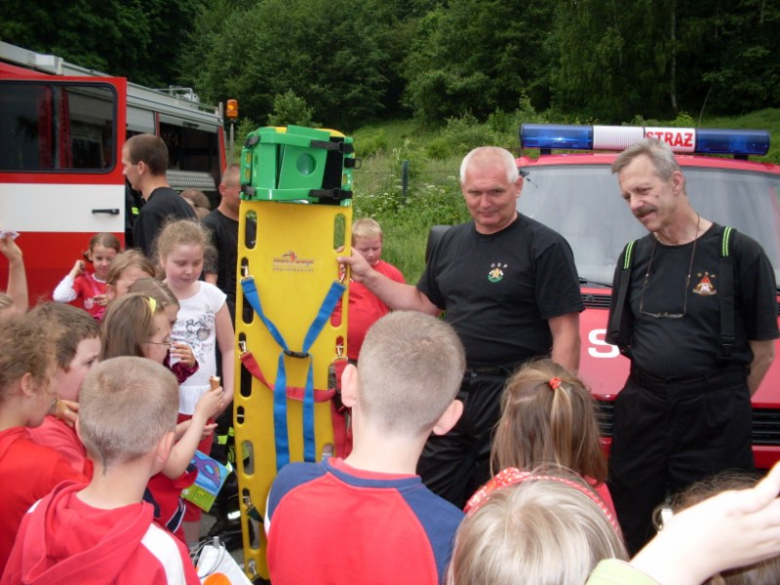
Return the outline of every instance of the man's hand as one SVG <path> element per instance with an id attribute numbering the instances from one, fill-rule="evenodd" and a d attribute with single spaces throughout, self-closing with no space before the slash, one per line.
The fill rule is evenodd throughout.
<path id="1" fill-rule="evenodd" d="M 351 256 L 338 256 L 337 259 L 341 265 L 350 267 L 351 273 L 351 277 L 354 281 L 362 283 L 370 275 L 375 271 L 373 269 L 360 253 L 356 253 L 353 249 Z"/>

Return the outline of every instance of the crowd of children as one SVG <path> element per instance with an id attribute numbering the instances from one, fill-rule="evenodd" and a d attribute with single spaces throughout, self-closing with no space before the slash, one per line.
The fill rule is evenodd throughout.
<path id="1" fill-rule="evenodd" d="M 465 368 L 464 347 L 449 324 L 422 313 L 390 312 L 373 294 L 352 283 L 348 347 L 355 346 L 341 380 L 341 400 L 351 411 L 354 449 L 343 459 L 333 457 L 318 463 L 293 463 L 281 469 L 270 490 L 264 522 L 268 538 L 268 564 L 274 585 L 305 582 L 408 583 L 461 585 L 526 583 L 587 584 L 770 584 L 780 580 L 780 465 L 757 485 L 752 477 L 732 477 L 690 489 L 661 514 L 663 527 L 656 538 L 629 561 L 605 479 L 606 470 L 593 401 L 583 381 L 547 358 L 526 363 L 507 381 L 491 457 L 493 478 L 474 494 L 462 511 L 427 490 L 415 469 L 428 435 L 446 433 L 458 421 L 464 405 L 456 399 Z M 0 251 L 9 261 L 7 293 L 0 294 L 0 468 L 4 494 L 0 502 L 0 584 L 69 582 L 142 583 L 200 583 L 187 552 L 199 539 L 199 511 L 181 499 L 181 491 L 196 479 L 190 463 L 196 450 L 210 452 L 215 418 L 231 405 L 234 385 L 233 327 L 224 292 L 200 279 L 209 245 L 208 235 L 196 220 L 178 220 L 165 225 L 157 238 L 155 264 L 137 250 L 123 250 L 111 234 L 95 234 L 84 256 L 92 271 L 79 259 L 54 292 L 55 303 L 40 303 L 29 312 L 22 252 L 10 234 L 0 236 Z M 353 247 L 392 278 L 404 281 L 399 271 L 381 260 L 382 231 L 374 220 L 358 220 L 353 231 Z"/>

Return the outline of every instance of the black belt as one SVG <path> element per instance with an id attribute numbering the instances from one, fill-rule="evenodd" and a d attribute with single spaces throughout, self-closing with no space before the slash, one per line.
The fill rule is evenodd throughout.
<path id="1" fill-rule="evenodd" d="M 516 369 L 520 366 L 520 362 L 511 364 L 488 366 L 471 366 L 466 368 L 465 374 L 469 376 L 480 375 L 502 376 L 507 377 L 513 374 Z"/>
<path id="2" fill-rule="evenodd" d="M 714 382 L 721 386 L 727 384 L 745 382 L 747 378 L 748 368 L 744 365 L 732 364 L 725 368 L 712 368 L 707 373 L 675 377 L 662 377 L 632 366 L 630 376 L 639 386 L 650 388 L 655 387 L 678 386 L 694 386 Z"/>

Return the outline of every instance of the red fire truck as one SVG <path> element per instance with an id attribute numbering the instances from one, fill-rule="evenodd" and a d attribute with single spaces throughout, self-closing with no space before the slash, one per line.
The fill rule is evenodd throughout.
<path id="1" fill-rule="evenodd" d="M 609 442 L 613 400 L 627 378 L 629 363 L 616 347 L 605 342 L 612 279 L 616 261 L 626 243 L 646 235 L 645 229 L 632 215 L 620 195 L 616 177 L 611 174 L 610 167 L 619 151 L 646 136 L 656 136 L 671 145 L 685 174 L 688 194 L 694 208 L 703 216 L 722 225 L 729 225 L 757 240 L 763 247 L 776 270 L 776 280 L 780 281 L 780 165 L 747 160 L 749 156 L 763 156 L 768 152 L 769 136 L 765 131 L 739 131 L 705 129 L 535 125 L 527 124 L 521 128 L 522 148 L 539 148 L 539 158 L 524 156 L 516 161 L 526 180 L 518 205 L 519 212 L 542 222 L 565 236 L 573 250 L 581 283 L 582 296 L 586 309 L 580 318 L 582 346 L 580 373 L 590 386 L 601 408 L 603 434 Z M 757 467 L 767 468 L 780 458 L 780 359 L 776 359 L 752 400 L 754 409 L 753 445 Z M 569 154 L 552 154 L 557 149 L 567 150 Z M 775 354 L 780 356 L 780 345 L 778 341 Z"/>
<path id="2" fill-rule="evenodd" d="M 20 232 L 18 244 L 23 249 L 31 297 L 50 296 L 52 290 L 80 256 L 93 233 L 112 232 L 123 241 L 127 222 L 126 187 L 121 164 L 121 149 L 127 137 L 140 133 L 152 133 L 161 136 L 168 146 L 170 158 L 168 180 L 172 187 L 179 189 L 195 187 L 215 196 L 220 173 L 226 164 L 222 109 L 201 105 L 191 90 L 155 90 L 68 63 L 59 57 L 37 53 L 0 42 L 0 230 Z"/>

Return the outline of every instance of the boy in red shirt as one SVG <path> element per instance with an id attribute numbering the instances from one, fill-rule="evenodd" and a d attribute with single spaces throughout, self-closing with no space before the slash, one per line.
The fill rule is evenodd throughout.
<path id="1" fill-rule="evenodd" d="M 184 543 L 153 523 L 153 507 L 141 500 L 149 478 L 161 470 L 171 450 L 178 409 L 178 385 L 173 374 L 159 364 L 145 358 L 119 357 L 100 362 L 87 375 L 81 388 L 77 429 L 94 464 L 94 476 L 88 485 L 64 482 L 34 506 L 22 521 L 1 585 L 63 582 L 131 584 L 146 583 L 182 583 L 201 585 Z"/>
<path id="2" fill-rule="evenodd" d="M 348 364 L 342 377 L 342 401 L 353 410 L 354 448 L 346 459 L 331 458 L 319 463 L 293 463 L 282 468 L 271 487 L 265 517 L 268 540 L 268 565 L 273 585 L 296 585 L 302 583 L 367 583 L 440 585 L 452 550 L 452 539 L 464 513 L 426 488 L 415 471 L 419 456 L 430 433 L 446 434 L 461 415 L 463 404 L 455 399 L 466 367 L 463 346 L 451 326 L 427 314 L 398 311 L 383 317 L 368 331 L 358 367 Z"/>
<path id="3" fill-rule="evenodd" d="M 350 281 L 349 286 L 349 313 L 347 355 L 350 360 L 357 361 L 366 333 L 371 326 L 391 310 L 361 283 Z M 383 234 L 380 225 L 374 220 L 370 218 L 363 218 L 355 221 L 352 228 L 352 249 L 361 254 L 374 269 L 396 282 L 406 283 L 402 273 L 394 266 L 382 260 Z"/>
<path id="4" fill-rule="evenodd" d="M 101 349 L 100 329 L 98 322 L 83 310 L 70 305 L 51 303 L 40 303 L 31 312 L 46 323 L 53 342 L 57 364 L 56 389 L 59 405 L 78 402 L 81 385 L 87 373 L 98 361 Z M 34 428 L 29 431 L 32 442 L 52 448 L 62 455 L 76 471 L 89 475 L 89 466 L 85 467 L 87 460 L 86 449 L 77 435 L 73 422 L 66 422 L 50 414 L 39 427 Z M 70 412 L 75 420 L 75 413 Z M 69 406 L 75 408 L 74 403 Z"/>

